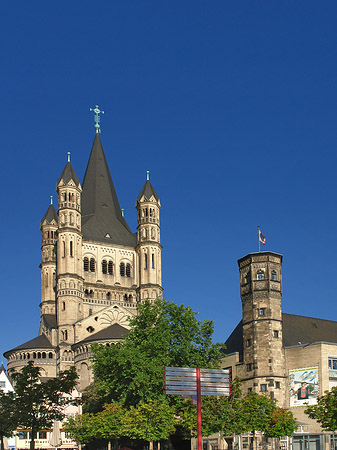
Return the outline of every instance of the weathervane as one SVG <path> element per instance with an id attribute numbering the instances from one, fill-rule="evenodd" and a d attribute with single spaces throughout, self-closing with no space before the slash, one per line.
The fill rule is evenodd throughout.
<path id="1" fill-rule="evenodd" d="M 96 108 L 90 108 L 90 111 L 93 111 L 95 114 L 95 124 L 94 126 L 96 130 L 96 133 L 101 133 L 100 127 L 99 122 L 100 124 L 100 118 L 99 114 L 101 113 L 104 114 L 104 111 L 101 111 L 98 106 L 97 104 L 95 107 Z"/>

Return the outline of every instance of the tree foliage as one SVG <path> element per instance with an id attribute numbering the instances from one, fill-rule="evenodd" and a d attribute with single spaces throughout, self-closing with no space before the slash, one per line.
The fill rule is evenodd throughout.
<path id="1" fill-rule="evenodd" d="M 321 424 L 322 428 L 327 431 L 335 432 L 337 429 L 337 387 L 332 387 L 331 391 L 325 391 L 324 395 L 317 398 L 317 404 L 308 406 L 305 412 L 310 418 L 314 419 Z"/>
<path id="2" fill-rule="evenodd" d="M 4 393 L 0 388 L 0 449 L 3 450 L 4 446 L 4 437 L 8 437 L 12 436 L 13 432 L 17 426 L 14 408 L 14 393 L 12 392 Z"/>
<path id="3" fill-rule="evenodd" d="M 165 398 L 163 386 L 163 366 L 190 367 L 215 367 L 221 354 L 221 345 L 212 343 L 213 321 L 197 321 L 195 312 L 189 307 L 181 306 L 162 300 L 158 300 L 154 303 L 146 302 L 139 307 L 139 314 L 130 320 L 131 330 L 121 343 L 109 347 L 97 345 L 93 347 L 93 366 L 96 382 L 96 387 L 101 403 L 98 407 L 107 402 L 115 401 L 124 406 L 135 406 L 141 401 L 146 403 L 152 400 Z M 90 403 L 91 410 L 97 409 L 97 405 Z"/>
<path id="4" fill-rule="evenodd" d="M 24 427 L 30 429 L 32 437 L 30 448 L 34 450 L 35 444 L 35 437 L 37 432 L 46 428 L 50 428 L 54 420 L 62 420 L 64 417 L 64 407 L 69 403 L 69 399 L 62 394 L 70 394 L 76 385 L 77 375 L 74 367 L 66 371 L 62 372 L 55 378 L 51 378 L 44 382 L 40 381 L 40 368 L 35 366 L 31 360 L 20 372 L 17 372 L 12 375 L 15 385 L 15 394 L 14 401 L 15 415 L 18 426 Z"/>

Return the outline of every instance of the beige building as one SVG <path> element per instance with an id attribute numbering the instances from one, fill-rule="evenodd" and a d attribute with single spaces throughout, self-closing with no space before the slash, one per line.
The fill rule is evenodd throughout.
<path id="1" fill-rule="evenodd" d="M 37 337 L 5 353 L 8 363 L 8 373 L 19 370 L 31 359 L 41 368 L 43 377 L 53 377 L 60 371 L 75 365 L 80 377 L 80 390 L 92 381 L 89 359 L 91 343 L 97 342 L 109 345 L 119 340 L 129 330 L 129 317 L 137 314 L 139 303 L 146 299 L 154 300 L 162 295 L 160 227 L 160 200 L 149 180 L 149 175 L 136 200 L 137 220 L 137 233 L 132 233 L 121 210 L 102 146 L 98 127 L 96 133 L 82 185 L 68 157 L 68 161 L 57 182 L 58 204 L 57 211 L 51 203 L 40 223 L 42 241 L 41 252 L 41 314 L 40 329 Z"/>
<path id="2" fill-rule="evenodd" d="M 240 274 L 240 288 L 242 307 L 242 319 L 226 341 L 227 351 L 223 366 L 232 369 L 233 377 L 237 376 L 244 381 L 243 390 L 267 394 L 278 401 L 278 405 L 292 411 L 298 422 L 299 428 L 290 442 L 294 450 L 316 450 L 326 448 L 335 448 L 334 436 L 328 433 L 322 433 L 320 426 L 304 413 L 307 404 L 316 404 L 316 397 L 337 384 L 337 322 L 298 315 L 284 314 L 281 307 L 282 285 L 282 255 L 271 252 L 261 252 L 246 255 L 238 261 Z M 242 437 L 241 448 L 249 445 L 249 439 Z"/>

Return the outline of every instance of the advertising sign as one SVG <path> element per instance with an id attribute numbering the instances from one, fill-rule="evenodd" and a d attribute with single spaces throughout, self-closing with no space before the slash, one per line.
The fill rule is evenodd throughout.
<path id="1" fill-rule="evenodd" d="M 301 368 L 289 370 L 290 401 L 290 407 L 317 404 L 317 397 L 319 394 L 319 388 L 318 367 L 310 367 L 308 368 Z"/>

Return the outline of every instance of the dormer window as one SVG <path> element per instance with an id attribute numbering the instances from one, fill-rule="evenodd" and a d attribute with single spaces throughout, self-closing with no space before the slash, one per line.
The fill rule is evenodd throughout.
<path id="1" fill-rule="evenodd" d="M 262 270 L 258 270 L 257 273 L 257 280 L 264 280 L 264 271 Z"/>

